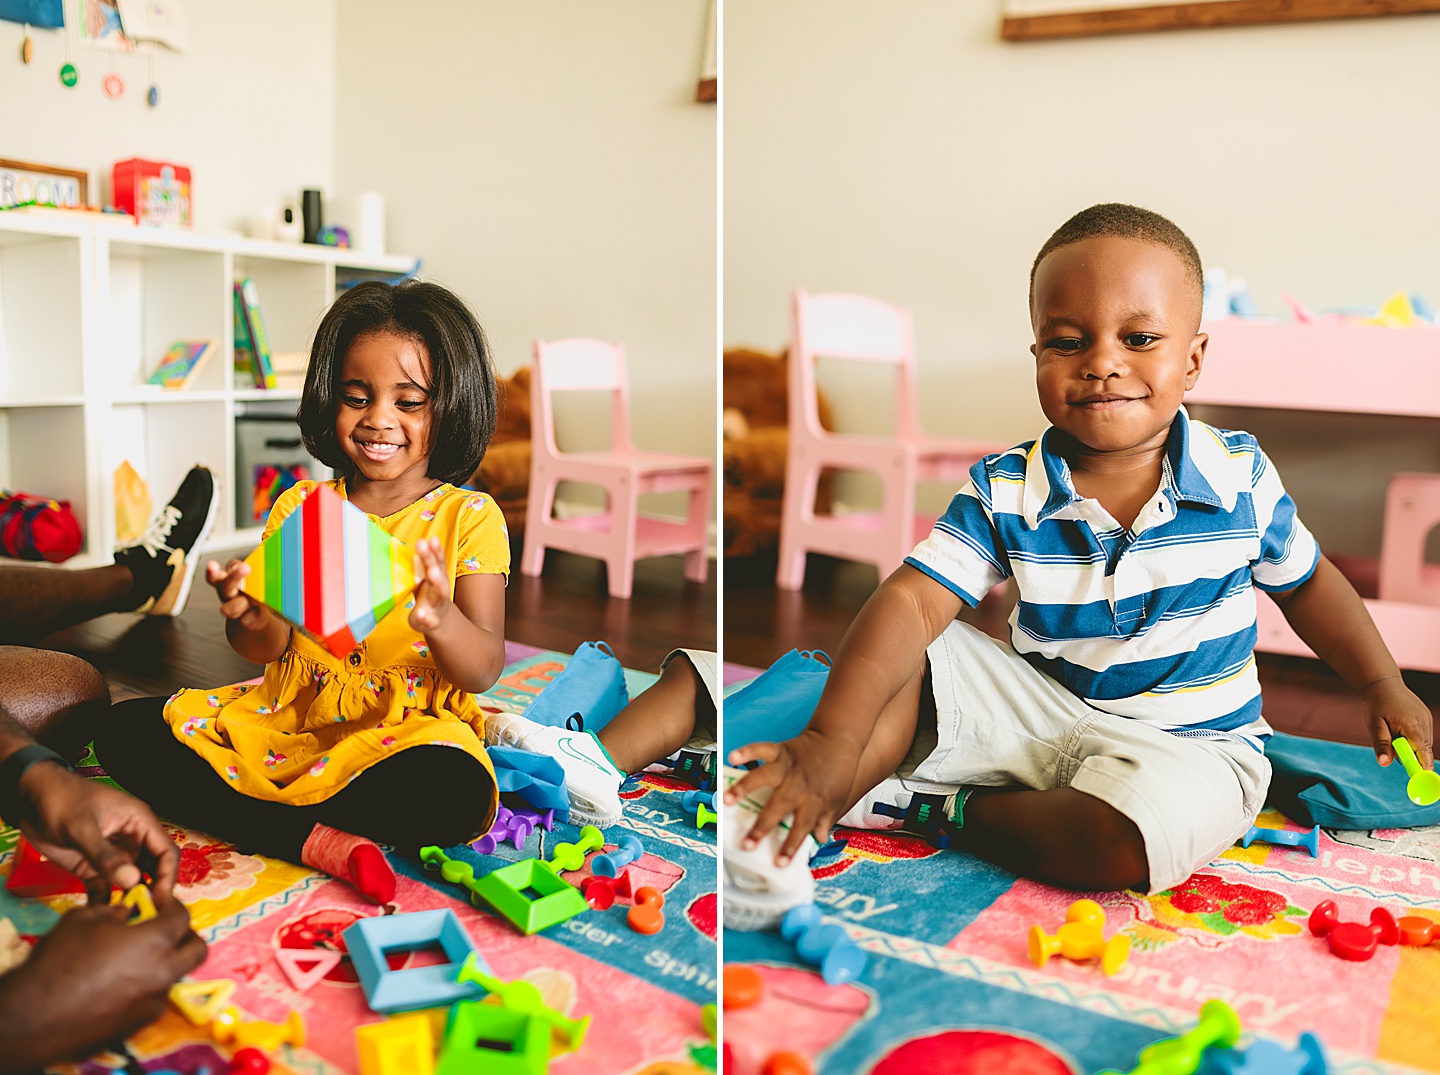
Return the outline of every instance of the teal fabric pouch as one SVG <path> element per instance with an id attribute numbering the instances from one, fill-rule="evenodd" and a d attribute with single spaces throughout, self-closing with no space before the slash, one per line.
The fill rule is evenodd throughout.
<path id="1" fill-rule="evenodd" d="M 819 700 L 830 670 L 830 659 L 824 652 L 791 650 L 753 681 L 740 687 L 724 698 L 722 743 L 726 752 L 759 741 L 779 741 L 794 738 L 808 723 Z"/>
<path id="2" fill-rule="evenodd" d="M 1265 743 L 1265 753 L 1274 768 L 1267 803 L 1299 824 L 1354 830 L 1419 827 L 1440 824 L 1440 803 L 1425 807 L 1414 804 L 1406 794 L 1407 773 L 1397 759 L 1388 767 L 1380 767 L 1371 748 L 1276 733 Z"/>
<path id="3" fill-rule="evenodd" d="M 622 666 L 606 642 L 583 642 L 564 669 L 537 696 L 523 714 L 526 718 L 545 725 L 597 732 L 612 720 L 630 701 Z"/>

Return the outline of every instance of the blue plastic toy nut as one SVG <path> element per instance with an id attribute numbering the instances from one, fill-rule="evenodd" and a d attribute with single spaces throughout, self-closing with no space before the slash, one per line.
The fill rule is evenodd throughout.
<path id="1" fill-rule="evenodd" d="M 548 756 L 534 753 L 517 748 L 498 745 L 488 748 L 487 752 L 495 771 L 498 791 L 502 793 L 515 792 L 537 810 L 554 810 L 556 819 L 567 820 L 569 810 L 569 800 L 564 781 L 564 770 L 558 761 Z"/>
<path id="2" fill-rule="evenodd" d="M 705 803 L 712 811 L 716 809 L 716 793 L 693 790 L 683 794 L 681 800 L 683 808 L 688 812 L 694 813 L 701 802 Z"/>
<path id="3" fill-rule="evenodd" d="M 782 919 L 780 931 L 783 938 L 795 944 L 798 957 L 808 963 L 819 966 L 822 977 L 828 985 L 841 985 L 853 980 L 861 974 L 867 962 L 867 955 L 851 941 L 839 925 L 822 925 L 821 912 L 814 903 L 793 908 Z"/>
<path id="4" fill-rule="evenodd" d="M 1259 1042 L 1245 1050 L 1231 1049 L 1210 1049 L 1207 1054 L 1207 1075 L 1328 1075 L 1329 1069 L 1322 1045 L 1314 1033 L 1306 1032 L 1300 1036 L 1297 1050 L 1289 1050 L 1270 1042 Z"/>
<path id="5" fill-rule="evenodd" d="M 1242 838 L 1242 847 L 1247 848 L 1256 840 L 1273 844 L 1297 846 L 1306 848 L 1312 858 L 1318 857 L 1319 824 L 1306 832 L 1260 828 L 1252 825 Z"/>
<path id="6" fill-rule="evenodd" d="M 639 838 L 631 834 L 626 834 L 619 837 L 617 850 L 593 857 L 590 864 L 593 875 L 610 878 L 615 878 L 626 867 L 644 855 L 644 848 Z"/>
<path id="7" fill-rule="evenodd" d="M 377 1012 L 388 1013 L 443 1006 L 479 995 L 483 991 L 472 982 L 456 982 L 457 971 L 471 955 L 476 963 L 487 974 L 491 972 L 452 910 L 446 909 L 424 911 L 358 919 L 342 935 L 370 1007 Z M 388 969 L 386 952 L 419 949 L 438 943 L 449 963 L 395 970 Z"/>

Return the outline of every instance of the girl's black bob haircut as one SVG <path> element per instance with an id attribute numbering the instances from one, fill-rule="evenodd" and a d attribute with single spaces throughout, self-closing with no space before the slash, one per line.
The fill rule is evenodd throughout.
<path id="1" fill-rule="evenodd" d="M 297 419 L 307 452 L 349 480 L 357 468 L 338 443 L 335 433 L 343 358 L 357 338 L 385 331 L 423 343 L 430 357 L 431 384 L 427 386 L 431 407 L 428 477 L 458 485 L 469 480 L 478 468 L 496 427 L 497 389 L 490 349 L 481 326 L 464 302 L 446 288 L 434 283 L 411 280 L 394 285 L 378 281 L 361 282 L 337 299 L 322 319 L 313 344 Z"/>

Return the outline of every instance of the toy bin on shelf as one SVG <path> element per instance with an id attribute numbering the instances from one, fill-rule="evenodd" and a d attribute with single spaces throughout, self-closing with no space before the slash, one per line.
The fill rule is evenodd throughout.
<path id="1" fill-rule="evenodd" d="M 1402 329 L 1354 323 L 1278 323 L 1231 319 L 1201 323 L 1209 341 L 1202 377 L 1185 402 L 1221 406 L 1416 417 L 1440 419 L 1440 329 L 1420 327 Z M 1440 475 L 1399 474 L 1390 479 L 1379 568 L 1381 598 L 1364 601 L 1391 652 L 1402 668 L 1440 673 L 1440 590 L 1426 584 L 1436 573 L 1424 564 L 1425 535 L 1440 522 L 1440 513 L 1428 514 L 1429 490 L 1440 482 Z M 1258 601 L 1258 650 L 1314 657 L 1309 647 L 1296 635 L 1275 603 L 1262 595 Z"/>

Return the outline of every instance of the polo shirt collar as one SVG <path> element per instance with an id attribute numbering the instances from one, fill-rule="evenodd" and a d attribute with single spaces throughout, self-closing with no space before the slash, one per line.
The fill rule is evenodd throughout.
<path id="1" fill-rule="evenodd" d="M 1202 423 L 1193 423 L 1182 405 L 1172 424 L 1167 450 L 1168 483 L 1176 500 L 1233 510 L 1243 479 L 1248 486 L 1249 467 L 1246 461 L 1231 456 L 1227 447 L 1210 428 Z M 1023 508 L 1024 521 L 1031 529 L 1081 498 L 1074 488 L 1068 463 L 1056 450 L 1059 432 L 1052 427 L 1032 446 L 1027 458 Z"/>

